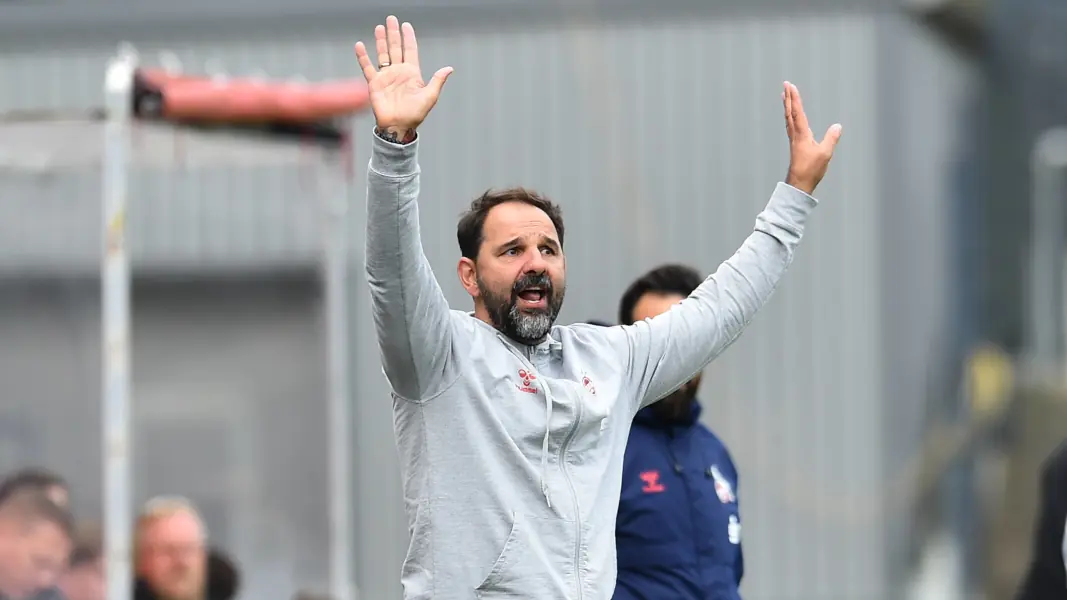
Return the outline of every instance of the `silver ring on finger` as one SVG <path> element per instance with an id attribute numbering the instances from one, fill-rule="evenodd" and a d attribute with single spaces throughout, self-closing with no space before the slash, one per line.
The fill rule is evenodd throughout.
<path id="1" fill-rule="evenodd" d="M 380 70 L 390 66 L 392 64 L 388 61 L 383 61 L 385 62 L 380 62 L 378 66 Z"/>

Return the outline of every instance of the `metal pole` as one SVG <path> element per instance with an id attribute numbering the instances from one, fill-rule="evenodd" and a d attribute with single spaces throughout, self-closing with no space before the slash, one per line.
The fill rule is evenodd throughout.
<path id="1" fill-rule="evenodd" d="M 1032 240 L 1029 289 L 1029 321 L 1030 349 L 1039 369 L 1058 368 L 1063 355 L 1065 338 L 1064 271 L 1065 233 L 1067 218 L 1064 207 L 1066 189 L 1063 182 L 1064 171 L 1067 167 L 1067 128 L 1054 128 L 1044 132 L 1039 136 L 1032 153 L 1032 192 L 1033 196 L 1032 217 Z"/>
<path id="2" fill-rule="evenodd" d="M 131 541 L 132 514 L 131 510 L 130 427 L 130 275 L 126 241 L 126 214 L 133 72 L 137 61 L 132 49 L 123 49 L 108 66 L 105 83 L 107 117 L 105 125 L 102 181 L 103 231 L 102 265 L 103 393 L 102 419 L 103 435 L 105 550 L 108 600 L 130 600 L 132 596 Z"/>
<path id="3" fill-rule="evenodd" d="M 326 333 L 329 373 L 328 417 L 329 421 L 330 529 L 330 596 L 337 600 L 355 600 L 352 547 L 351 426 L 349 364 L 348 298 L 348 268 L 349 240 L 348 229 L 349 181 L 345 176 L 346 166 L 341 163 L 342 176 L 329 179 L 340 182 L 336 190 L 332 185 L 327 187 L 329 195 L 325 200 L 325 240 Z M 348 153 L 340 153 L 338 162 L 349 159 Z M 331 168 L 328 174 L 336 173 Z"/>

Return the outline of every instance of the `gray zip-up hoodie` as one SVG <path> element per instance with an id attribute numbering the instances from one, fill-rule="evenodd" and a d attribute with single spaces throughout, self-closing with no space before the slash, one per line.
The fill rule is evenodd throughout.
<path id="1" fill-rule="evenodd" d="M 609 600 L 616 581 L 615 524 L 627 436 L 635 413 L 687 381 L 732 343 L 772 294 L 790 262 L 816 200 L 780 182 L 744 245 L 687 299 L 663 315 L 626 327 L 554 326 L 545 342 L 533 347 L 515 343 L 469 313 L 450 310 L 421 246 L 417 201 L 419 193 L 418 140 L 402 147 L 374 136 L 368 176 L 366 267 L 384 372 L 393 390 L 394 420 L 411 541 L 401 573 L 405 599 L 466 599 Z"/>

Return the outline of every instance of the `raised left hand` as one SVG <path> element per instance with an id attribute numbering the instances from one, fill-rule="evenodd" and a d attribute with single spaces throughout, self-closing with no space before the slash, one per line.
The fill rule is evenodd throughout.
<path id="1" fill-rule="evenodd" d="M 440 68 L 428 82 L 423 80 L 419 61 L 418 48 L 414 29 L 410 23 L 401 24 L 395 16 L 389 15 L 384 25 L 378 25 L 374 31 L 378 61 L 378 69 L 374 66 L 362 41 L 355 45 L 357 58 L 368 84 L 371 105 L 378 129 L 399 141 L 408 141 L 435 105 L 446 80 L 452 71 L 451 67 Z"/>
<path id="2" fill-rule="evenodd" d="M 785 113 L 786 130 L 790 145 L 790 163 L 786 183 L 810 195 L 824 177 L 843 128 L 839 123 L 830 126 L 821 142 L 816 140 L 809 125 L 797 86 L 785 81 L 782 97 Z"/>

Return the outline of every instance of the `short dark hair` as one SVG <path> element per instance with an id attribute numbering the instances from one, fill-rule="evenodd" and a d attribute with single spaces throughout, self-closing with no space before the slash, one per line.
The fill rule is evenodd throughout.
<path id="1" fill-rule="evenodd" d="M 20 470 L 9 475 L 0 482 L 0 505 L 5 502 L 17 492 L 25 490 L 46 491 L 51 487 L 69 488 L 66 480 L 58 474 L 46 469 L 34 467 Z"/>
<path id="2" fill-rule="evenodd" d="M 0 517 L 11 519 L 27 524 L 45 522 L 57 525 L 68 538 L 72 538 L 74 533 L 74 522 L 70 511 L 52 501 L 43 491 L 25 489 L 14 492 L 0 507 Z"/>
<path id="3" fill-rule="evenodd" d="M 621 324 L 628 324 L 633 323 L 633 315 L 635 307 L 642 297 L 649 293 L 660 294 L 676 294 L 687 297 L 701 284 L 704 278 L 695 269 L 679 264 L 667 264 L 656 268 L 646 273 L 631 284 L 624 293 L 619 303 L 619 320 Z"/>
<path id="4" fill-rule="evenodd" d="M 481 245 L 484 240 L 484 225 L 489 211 L 498 205 L 510 202 L 518 202 L 530 205 L 546 213 L 554 226 L 562 247 L 564 239 L 564 225 L 561 208 L 537 192 L 525 188 L 518 187 L 501 190 L 489 190 L 473 200 L 468 209 L 461 215 L 457 228 L 457 238 L 462 256 L 471 260 L 476 260 Z"/>

